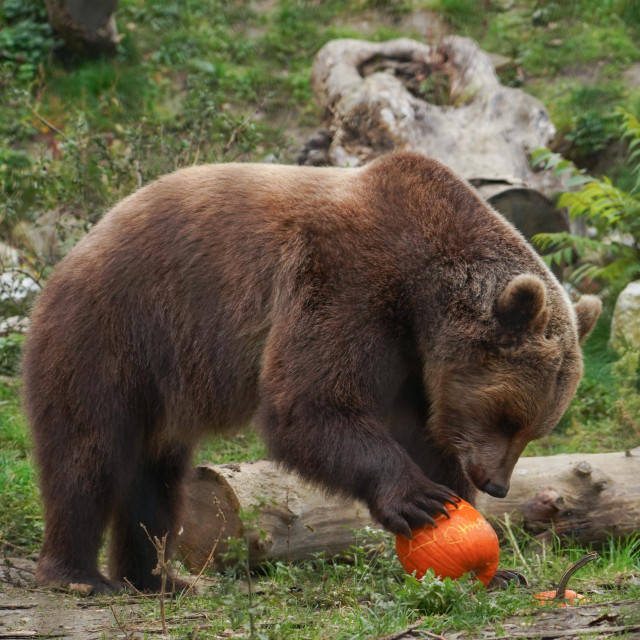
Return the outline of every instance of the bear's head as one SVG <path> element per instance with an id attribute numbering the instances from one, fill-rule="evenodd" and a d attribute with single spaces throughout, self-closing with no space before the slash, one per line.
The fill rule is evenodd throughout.
<path id="1" fill-rule="evenodd" d="M 430 436 L 449 453 L 456 457 L 466 477 L 479 489 L 496 497 L 506 497 L 514 465 L 528 443 L 547 434 L 556 424 L 570 403 L 582 374 L 581 344 L 594 326 L 601 309 L 601 302 L 593 296 L 584 296 L 573 306 L 557 284 L 532 274 L 521 274 L 512 278 L 486 306 L 485 316 L 445 333 L 444 348 L 440 350 L 438 362 L 430 368 L 427 379 L 431 408 L 428 426 Z"/>

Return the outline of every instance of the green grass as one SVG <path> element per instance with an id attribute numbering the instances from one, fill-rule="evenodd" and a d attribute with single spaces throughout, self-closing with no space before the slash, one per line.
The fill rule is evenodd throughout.
<path id="1" fill-rule="evenodd" d="M 0 549 L 6 547 L 6 551 L 15 556 L 34 549 L 40 544 L 43 530 L 42 518 L 34 464 L 30 451 L 31 444 L 25 420 L 19 408 L 19 380 L 14 378 L 0 378 Z"/>
<path id="2" fill-rule="evenodd" d="M 208 439 L 200 449 L 196 455 L 196 462 L 209 461 L 218 464 L 233 462 L 253 461 L 269 457 L 264 444 L 253 429 L 234 436 L 226 437 L 219 436 Z"/>
<path id="3" fill-rule="evenodd" d="M 523 455 L 546 455 L 578 451 L 582 453 L 612 451 L 634 448 L 640 444 L 640 413 L 638 405 L 627 397 L 637 397 L 639 372 L 631 375 L 631 379 L 622 379 L 615 371 L 619 356 L 609 347 L 609 330 L 610 318 L 606 313 L 599 321 L 583 347 L 585 370 L 574 400 L 557 426 L 548 436 L 529 444 Z"/>
<path id="4" fill-rule="evenodd" d="M 0 201 L 0 216 L 5 220 L 34 219 L 45 209 L 60 206 L 91 220 L 137 185 L 139 175 L 145 181 L 194 161 L 259 160 L 269 155 L 287 162 L 293 161 L 305 136 L 320 125 L 322 116 L 314 102 L 309 83 L 313 55 L 331 38 L 359 35 L 348 24 L 348 19 L 378 11 L 380 26 L 373 39 L 384 39 L 411 34 L 394 28 L 394 17 L 405 15 L 411 8 L 430 7 L 441 14 L 454 30 L 476 38 L 485 49 L 512 57 L 524 78 L 522 87 L 544 101 L 562 135 L 574 133 L 576 155 L 589 155 L 590 145 L 600 146 L 610 133 L 598 132 L 599 120 L 621 103 L 636 111 L 640 108 L 640 91 L 630 89 L 622 80 L 621 69 L 640 58 L 635 4 L 629 0 L 582 0 L 576 3 L 514 1 L 506 11 L 501 3 L 488 0 L 436 0 L 428 1 L 332 0 L 321 2 L 294 0 L 235 2 L 228 0 L 175 0 L 171 2 L 124 0 L 118 10 L 119 30 L 123 37 L 115 60 L 85 61 L 63 66 L 44 50 L 41 40 L 24 43 L 38 52 L 39 70 L 27 80 L 20 73 L 13 58 L 0 59 L 0 159 L 23 148 L 29 149 L 30 168 L 10 167 L 5 199 Z M 25 14 L 19 2 L 9 0 L 4 19 L 9 27 Z M 75 179 L 69 161 L 79 136 L 83 154 L 77 153 L 73 162 L 84 168 Z M 37 23 L 43 12 L 30 0 L 28 13 Z M 42 119 L 69 138 L 58 136 L 54 147 L 49 137 L 53 131 Z M 514 80 L 513 67 L 504 72 Z M 50 180 L 37 180 L 45 171 Z"/>
<path id="5" fill-rule="evenodd" d="M 171 604 L 167 613 L 170 619 L 177 620 L 202 611 L 212 612 L 198 637 L 213 638 L 227 628 L 244 638 L 250 635 L 249 612 L 253 613 L 257 638 L 326 638 L 347 639 L 376 637 L 396 632 L 421 619 L 421 627 L 433 633 L 480 633 L 482 628 L 498 628 L 508 616 L 520 616 L 520 621 L 533 620 L 541 611 L 533 603 L 533 593 L 554 589 L 564 570 L 588 551 L 584 548 L 560 546 L 543 547 L 521 534 L 522 550 L 503 545 L 501 552 L 501 566 L 524 572 L 530 581 L 529 587 L 511 587 L 505 591 L 487 592 L 482 586 L 464 579 L 459 581 L 439 580 L 428 574 L 421 583 L 404 573 L 396 557 L 392 536 L 379 531 L 362 531 L 350 552 L 334 559 L 320 557 L 306 562 L 272 564 L 251 576 L 252 600 L 250 607 L 246 578 L 240 579 L 233 573 L 218 574 L 212 587 L 203 596 L 180 598 Z M 640 598 L 640 538 L 636 537 L 623 542 L 610 542 L 601 549 L 599 560 L 586 566 L 571 579 L 569 587 L 588 596 L 590 604 Z M 172 629 L 172 638 L 190 638 L 198 621 L 183 623 Z M 152 624 L 157 624 L 159 614 L 157 601 L 146 604 L 145 617 Z M 627 624 L 640 621 L 640 611 L 630 603 Z"/>
<path id="6" fill-rule="evenodd" d="M 342 639 L 374 637 L 398 631 L 423 618 L 422 627 L 434 633 L 479 632 L 483 628 L 497 628 L 510 616 L 520 616 L 521 620 L 533 619 L 539 610 L 532 603 L 533 593 L 554 588 L 563 571 L 588 550 L 555 540 L 545 547 L 523 532 L 516 530 L 513 542 L 502 542 L 500 567 L 517 569 L 527 575 L 531 586 L 488 593 L 482 587 L 465 580 L 444 582 L 429 575 L 421 584 L 403 572 L 395 555 L 393 536 L 380 531 L 365 530 L 358 533 L 354 547 L 334 559 L 319 555 L 310 561 L 272 563 L 251 574 L 252 601 L 250 607 L 246 575 L 240 569 L 213 575 L 213 583 L 198 595 L 178 598 L 167 605 L 172 638 L 215 638 L 229 628 L 241 637 L 250 637 L 250 612 L 253 616 L 257 638 L 330 638 Z M 43 530 L 26 425 L 18 407 L 19 382 L 6 377 L 0 381 L 0 531 L 0 545 L 10 555 L 37 548 Z M 592 604 L 640 598 L 640 537 L 622 541 L 608 541 L 600 551 L 600 561 L 586 566 L 571 580 L 570 587 L 588 596 Z M 220 463 L 261 458 L 265 450 L 253 431 L 230 438 L 217 438 L 207 443 L 196 457 Z M 135 626 L 157 629 L 160 617 L 156 599 L 144 602 L 141 615 Z M 603 338 L 597 331 L 587 349 L 587 357 L 600 358 L 596 346 Z M 593 378 L 606 378 L 613 359 L 607 358 L 604 371 L 593 371 Z M 625 623 L 638 622 L 638 608 L 631 609 Z"/>

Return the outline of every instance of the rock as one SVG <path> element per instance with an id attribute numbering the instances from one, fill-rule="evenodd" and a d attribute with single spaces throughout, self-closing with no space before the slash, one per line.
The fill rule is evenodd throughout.
<path id="1" fill-rule="evenodd" d="M 640 350 L 640 280 L 628 284 L 620 294 L 617 300 L 614 311 L 611 326 L 611 343 L 613 348 L 617 351 L 623 351 L 628 348 Z"/>
<path id="2" fill-rule="evenodd" d="M 31 277 L 13 269 L 7 269 L 0 274 L 0 316 L 6 316 L 25 315 L 34 299 L 41 288 Z"/>
<path id="3" fill-rule="evenodd" d="M 29 318 L 24 316 L 11 316 L 0 322 L 0 336 L 5 336 L 11 333 L 25 334 L 29 325 Z"/>
<path id="4" fill-rule="evenodd" d="M 6 268 L 7 266 L 16 265 L 19 263 L 20 255 L 19 251 L 14 247 L 3 242 L 0 242 L 0 262 L 3 268 Z"/>
<path id="5" fill-rule="evenodd" d="M 45 0 L 50 22 L 52 26 L 65 43 L 68 49 L 81 55 L 115 54 L 117 45 L 119 40 L 115 20 L 115 13 L 119 0 Z"/>

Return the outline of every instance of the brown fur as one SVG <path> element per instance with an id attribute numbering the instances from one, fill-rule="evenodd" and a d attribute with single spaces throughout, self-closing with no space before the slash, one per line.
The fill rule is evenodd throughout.
<path id="1" fill-rule="evenodd" d="M 235 164 L 192 167 L 161 178 L 118 204 L 56 269 L 34 307 L 24 362 L 26 410 L 33 430 L 47 527 L 37 574 L 39 584 L 91 583 L 99 591 L 116 586 L 125 576 L 140 589 L 158 588 L 153 551 L 138 523 L 144 522 L 152 535 L 175 537 L 180 517 L 181 482 L 195 445 L 207 431 L 230 431 L 255 419 L 275 459 L 328 489 L 363 499 L 383 526 L 399 534 L 430 519 L 454 493 L 472 501 L 477 487 L 498 493 L 506 490 L 513 465 L 527 442 L 551 430 L 569 403 L 581 374 L 579 343 L 594 324 L 599 308 L 597 301 L 584 298 L 577 316 L 557 281 L 519 234 L 441 163 L 403 152 L 384 157 L 364 169 L 327 169 Z M 110 582 L 97 571 L 97 554 L 107 524 L 111 524 Z"/>

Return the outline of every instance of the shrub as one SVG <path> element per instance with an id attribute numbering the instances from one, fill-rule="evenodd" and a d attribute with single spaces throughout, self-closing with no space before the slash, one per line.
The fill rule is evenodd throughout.
<path id="1" fill-rule="evenodd" d="M 14 376 L 19 374 L 22 345 L 24 340 L 24 336 L 19 334 L 11 333 L 4 337 L 0 337 L 0 375 L 7 376 Z"/>
<path id="2" fill-rule="evenodd" d="M 599 281 L 609 286 L 612 293 L 618 292 L 630 281 L 640 277 L 640 123 L 634 115 L 619 108 L 617 112 L 620 122 L 619 137 L 629 140 L 629 162 L 633 179 L 632 187 L 627 191 L 617 186 L 607 177 L 596 179 L 579 171 L 568 161 L 546 149 L 535 152 L 533 156 L 534 165 L 541 163 L 559 173 L 572 173 L 568 186 L 580 186 L 579 190 L 564 192 L 557 201 L 558 207 L 567 207 L 572 218 L 583 218 L 591 232 L 586 238 L 565 232 L 540 234 L 534 237 L 534 242 L 545 252 L 552 249 L 544 258 L 551 264 L 567 265 L 570 271 L 569 278 L 578 284 L 586 278 Z M 576 254 L 579 259 L 578 263 L 573 260 Z"/>
<path id="3" fill-rule="evenodd" d="M 608 114 L 602 114 L 593 109 L 589 109 L 578 117 L 575 122 L 574 128 L 565 137 L 572 142 L 578 155 L 583 156 L 588 156 L 604 149 L 613 138 L 615 138 L 617 121 L 616 117 Z"/>
<path id="4" fill-rule="evenodd" d="M 36 75 L 39 67 L 45 60 L 55 45 L 55 40 L 51 26 L 48 24 L 46 10 L 43 3 L 36 0 L 5 0 L 0 6 L 0 62 L 5 61 L 17 75 L 19 79 L 28 80 Z"/>

